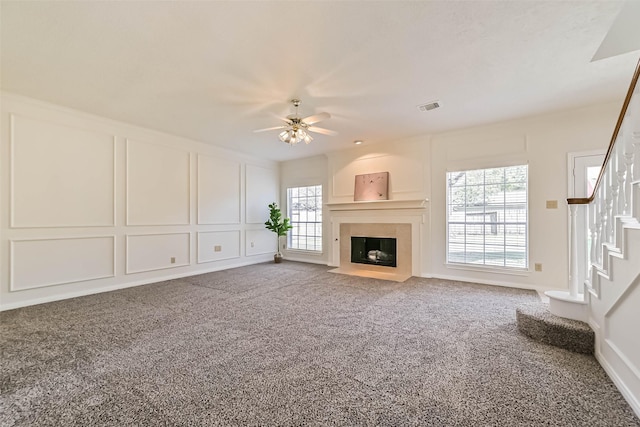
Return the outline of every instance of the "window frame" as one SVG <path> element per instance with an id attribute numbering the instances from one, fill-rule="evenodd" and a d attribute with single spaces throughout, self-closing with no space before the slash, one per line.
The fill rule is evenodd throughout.
<path id="1" fill-rule="evenodd" d="M 323 196 L 324 190 L 322 184 L 312 184 L 308 185 L 302 185 L 287 187 L 286 190 L 286 198 L 287 216 L 290 220 L 290 224 L 294 227 L 287 232 L 286 247 L 288 251 L 319 255 L 323 253 L 324 249 L 324 226 L 323 203 Z M 316 212 L 316 221 L 294 221 L 292 211 L 292 190 L 297 189 L 297 190 L 310 188 L 311 187 L 319 188 L 321 194 L 312 196 L 316 199 L 316 203 L 319 208 Z M 319 239 L 319 243 L 320 249 L 312 249 L 292 247 L 292 241 L 294 236 L 293 232 L 295 227 L 294 224 L 315 224 L 313 235 L 306 234 L 303 236 Z M 320 235 L 315 233 L 319 224 Z M 317 220 L 317 215 L 318 211 L 320 215 L 320 221 Z M 304 197 L 308 199 L 309 195 Z"/>
<path id="2" fill-rule="evenodd" d="M 530 212 L 529 205 L 529 165 L 526 161 L 522 163 L 506 164 L 480 168 L 469 168 L 454 170 L 447 170 L 445 177 L 445 207 L 446 211 L 445 216 L 446 229 L 445 244 L 445 264 L 448 268 L 484 271 L 493 271 L 505 274 L 510 274 L 519 275 L 528 273 L 530 268 L 530 250 L 529 227 L 530 223 L 529 216 Z M 524 223 L 515 221 L 510 224 L 504 219 L 502 223 L 497 223 L 497 227 L 502 226 L 510 225 L 514 226 L 523 225 L 525 229 L 524 234 L 524 266 L 512 266 L 506 265 L 506 254 L 502 265 L 486 264 L 486 233 L 483 233 L 483 263 L 479 264 L 470 262 L 450 261 L 450 256 L 450 212 L 452 204 L 450 200 L 451 194 L 450 175 L 455 173 L 484 172 L 488 170 L 499 169 L 507 169 L 513 167 L 525 167 L 525 195 L 524 199 L 525 217 Z M 466 227 L 467 224 L 482 224 L 485 228 L 487 225 L 486 221 L 474 223 L 467 221 L 467 217 L 466 210 L 468 206 L 465 194 L 465 216 L 462 224 Z M 487 202 L 486 197 L 484 200 L 482 216 L 486 217 L 491 212 L 486 212 Z M 502 248 L 503 254 L 510 245 L 506 245 L 506 228 Z M 486 175 L 484 175 L 482 187 L 484 192 L 487 185 L 486 179 Z M 466 232 L 465 232 L 464 253 L 467 254 L 466 245 L 467 247 Z M 504 211 L 508 205 L 505 198 L 502 207 Z M 503 179 L 499 185 L 504 185 L 510 183 Z M 506 195 L 506 190 L 501 193 Z M 494 185 L 497 183 L 491 183 L 488 185 Z M 460 221 L 453 221 L 459 224 Z M 465 190 L 467 185 L 465 181 Z"/>

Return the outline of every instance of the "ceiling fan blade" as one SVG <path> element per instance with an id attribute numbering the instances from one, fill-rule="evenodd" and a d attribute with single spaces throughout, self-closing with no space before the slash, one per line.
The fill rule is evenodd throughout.
<path id="1" fill-rule="evenodd" d="M 309 116 L 305 118 L 301 120 L 308 125 L 310 125 L 330 118 L 332 116 L 328 113 L 324 112 Z"/>
<path id="2" fill-rule="evenodd" d="M 280 116 L 274 113 L 271 113 L 272 116 L 277 119 L 281 121 L 284 121 L 285 123 L 290 124 L 291 122 L 292 121 L 288 118 Z"/>
<path id="3" fill-rule="evenodd" d="M 284 129 L 288 127 L 283 125 L 284 126 L 279 126 L 267 128 L 255 130 L 253 132 L 255 133 L 267 131 L 273 130 Z"/>
<path id="4" fill-rule="evenodd" d="M 306 129 L 309 131 L 332 136 L 337 135 L 337 132 L 326 129 L 313 126 L 311 126 Z"/>

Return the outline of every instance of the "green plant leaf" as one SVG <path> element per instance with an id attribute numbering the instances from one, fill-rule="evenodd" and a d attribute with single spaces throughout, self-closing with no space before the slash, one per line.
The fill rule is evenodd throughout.
<path id="1" fill-rule="evenodd" d="M 265 223 L 265 227 L 271 231 L 275 232 L 279 236 L 286 236 L 288 230 L 294 228 L 290 224 L 289 218 L 283 218 L 281 211 L 278 206 L 275 202 L 268 205 L 270 218 Z"/>

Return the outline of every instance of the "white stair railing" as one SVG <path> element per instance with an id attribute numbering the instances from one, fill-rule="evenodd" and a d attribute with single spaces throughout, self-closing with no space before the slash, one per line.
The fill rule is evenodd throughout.
<path id="1" fill-rule="evenodd" d="M 602 271 L 608 265 L 603 254 L 622 250 L 621 243 L 616 237 L 616 221 L 621 221 L 633 214 L 632 202 L 638 205 L 639 201 L 634 201 L 632 195 L 634 185 L 640 185 L 640 87 L 637 83 L 640 72 L 640 62 L 639 62 L 630 86 L 597 182 L 593 194 L 588 198 L 568 198 L 570 221 L 570 265 L 569 290 L 572 297 L 576 296 L 579 291 L 578 272 L 579 263 L 587 263 L 585 270 L 587 271 L 586 284 L 590 289 L 594 279 L 591 265 Z M 578 259 L 578 245 L 576 229 L 576 213 L 579 208 L 587 209 L 587 229 L 585 235 L 590 236 L 591 244 L 587 260 Z"/>

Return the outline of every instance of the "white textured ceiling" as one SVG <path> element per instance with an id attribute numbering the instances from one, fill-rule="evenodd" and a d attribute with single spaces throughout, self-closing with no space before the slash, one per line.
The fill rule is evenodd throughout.
<path id="1" fill-rule="evenodd" d="M 618 1 L 543 2 L 539 1 L 321 2 L 188 2 L 184 1 L 164 2 L 17 2 L 1 1 L 1 89 L 118 120 L 281 161 L 351 147 L 354 139 L 363 139 L 365 143 L 390 142 L 407 137 L 622 99 L 638 57 L 637 52 L 590 63 L 623 4 Z M 340 132 L 336 137 L 318 135 L 310 145 L 288 146 L 277 139 L 277 131 L 254 134 L 251 130 L 279 125 L 276 117 L 291 113 L 288 100 L 296 96 L 302 100 L 301 114 L 328 111 L 333 117 L 319 125 Z M 438 99 L 444 107 L 429 113 L 418 112 L 416 105 Z"/>

